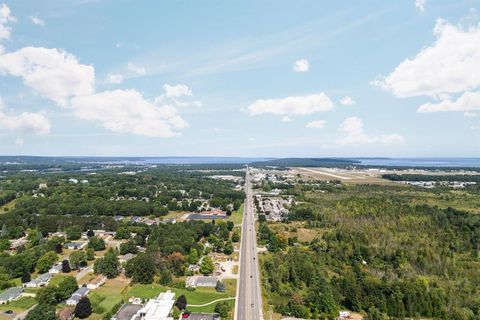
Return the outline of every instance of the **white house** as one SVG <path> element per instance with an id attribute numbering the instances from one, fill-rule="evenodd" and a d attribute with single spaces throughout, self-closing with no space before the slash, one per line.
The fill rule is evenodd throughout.
<path id="1" fill-rule="evenodd" d="M 11 287 L 0 293 L 0 304 L 4 304 L 17 300 L 21 297 L 23 290 L 23 288 L 19 287 Z"/>
<path id="2" fill-rule="evenodd" d="M 48 273 L 53 274 L 57 274 L 61 273 L 62 269 L 62 263 L 59 263 L 53 266 L 49 269 Z"/>
<path id="3" fill-rule="evenodd" d="M 171 319 L 169 315 L 173 306 L 175 302 L 175 294 L 169 290 L 162 293 L 155 299 L 151 299 L 147 302 L 143 308 L 142 307 L 132 319 L 147 320 L 167 320 Z"/>
<path id="4" fill-rule="evenodd" d="M 93 290 L 98 288 L 104 284 L 105 284 L 106 280 L 106 277 L 102 275 L 99 275 L 88 283 L 87 286 L 88 289 Z"/>
<path id="5" fill-rule="evenodd" d="M 88 294 L 90 290 L 86 287 L 81 287 L 75 291 L 71 296 L 70 298 L 66 300 L 66 305 L 73 306 L 75 306 L 80 300 L 82 298 L 88 295 Z"/>
<path id="6" fill-rule="evenodd" d="M 73 250 L 79 250 L 84 248 L 87 244 L 87 242 L 70 242 L 68 243 L 64 244 L 65 248 Z"/>
<path id="7" fill-rule="evenodd" d="M 28 282 L 23 284 L 23 287 L 28 288 L 33 288 L 44 287 L 48 285 L 53 275 L 50 273 L 45 273 L 38 276 L 38 277 Z"/>

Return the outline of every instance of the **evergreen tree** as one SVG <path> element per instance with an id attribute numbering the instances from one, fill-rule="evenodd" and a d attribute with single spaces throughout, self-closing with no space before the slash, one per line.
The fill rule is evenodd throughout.
<path id="1" fill-rule="evenodd" d="M 212 260 L 209 256 L 205 256 L 203 260 L 202 261 L 200 268 L 200 273 L 207 275 L 211 274 L 216 269 Z"/>
<path id="2" fill-rule="evenodd" d="M 92 308 L 90 300 L 86 297 L 82 297 L 75 307 L 75 311 L 74 312 L 76 317 L 81 318 L 79 319 L 84 319 L 88 317 L 92 314 Z"/>
<path id="3" fill-rule="evenodd" d="M 63 260 L 62 263 L 62 271 L 63 273 L 67 273 L 71 272 L 70 264 L 68 260 Z"/>
<path id="4" fill-rule="evenodd" d="M 31 281 L 31 274 L 29 272 L 25 272 L 22 276 L 21 279 L 22 283 L 26 283 Z"/>
<path id="5" fill-rule="evenodd" d="M 185 310 L 187 306 L 187 300 L 184 294 L 180 295 L 175 303 L 175 306 L 179 308 L 181 310 Z"/>

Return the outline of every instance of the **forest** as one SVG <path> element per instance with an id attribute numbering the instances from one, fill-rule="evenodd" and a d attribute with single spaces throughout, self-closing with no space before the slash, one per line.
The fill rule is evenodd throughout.
<path id="1" fill-rule="evenodd" d="M 455 196 L 453 192 L 442 190 L 421 191 L 417 196 L 414 187 L 358 186 L 342 186 L 330 192 L 304 191 L 301 197 L 301 204 L 293 208 L 288 220 L 281 223 L 262 222 L 259 227 L 259 241 L 266 246 L 269 252 L 262 257 L 263 283 L 266 289 L 269 303 L 281 314 L 305 318 L 334 319 L 339 311 L 345 309 L 363 313 L 370 319 L 434 318 L 439 319 L 480 319 L 480 278 L 477 270 L 480 265 L 480 215 L 456 208 L 419 204 L 427 192 L 438 198 L 448 195 Z M 313 232 L 317 235 L 309 241 L 298 240 L 299 230 Z M 478 191 L 470 190 L 472 198 L 478 198 Z M 477 202 L 470 205 L 479 207 Z"/>

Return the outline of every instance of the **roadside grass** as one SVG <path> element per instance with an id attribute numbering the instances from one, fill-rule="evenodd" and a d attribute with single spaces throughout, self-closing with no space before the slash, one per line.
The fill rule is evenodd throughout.
<path id="1" fill-rule="evenodd" d="M 231 221 L 236 225 L 238 225 L 242 223 L 243 213 L 244 204 L 242 204 L 239 209 L 232 212 L 231 217 L 230 215 L 227 219 L 227 221 Z"/>

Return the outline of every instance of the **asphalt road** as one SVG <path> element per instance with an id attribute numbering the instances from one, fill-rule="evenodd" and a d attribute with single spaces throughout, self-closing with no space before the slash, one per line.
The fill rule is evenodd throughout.
<path id="1" fill-rule="evenodd" d="M 257 253 L 257 246 L 252 192 L 249 171 L 247 170 L 245 186 L 246 198 L 244 209 L 240 255 L 240 270 L 237 291 L 237 302 L 235 312 L 235 320 L 258 320 L 263 319 L 262 312 L 260 281 L 259 269 Z"/>

